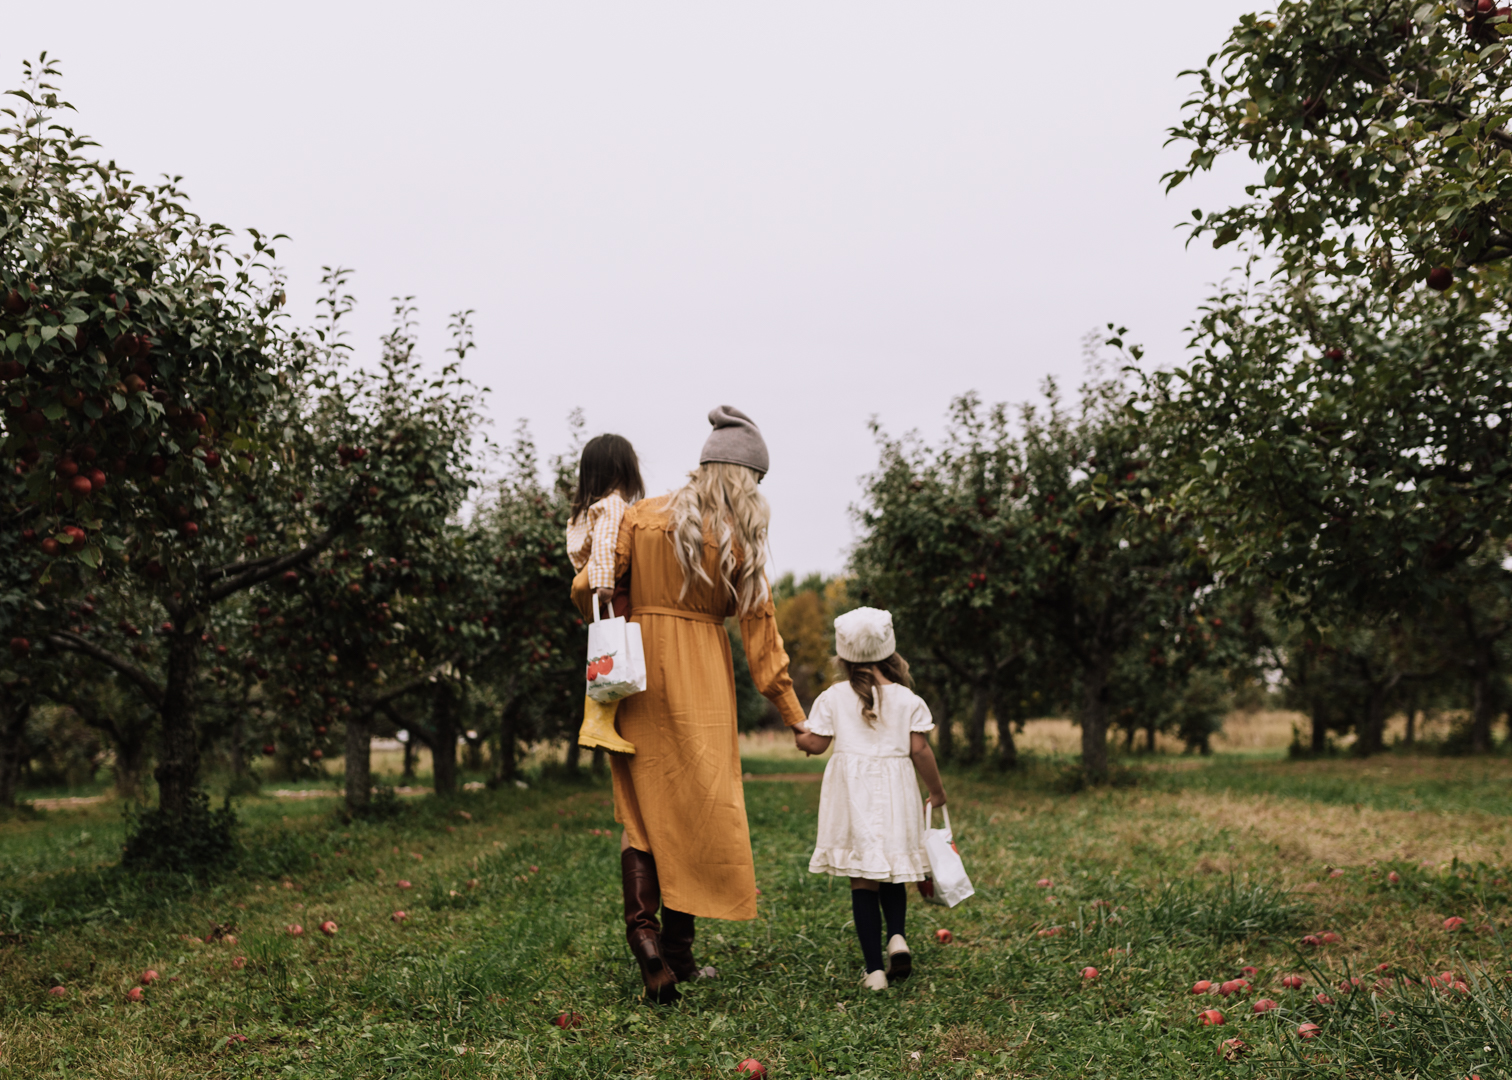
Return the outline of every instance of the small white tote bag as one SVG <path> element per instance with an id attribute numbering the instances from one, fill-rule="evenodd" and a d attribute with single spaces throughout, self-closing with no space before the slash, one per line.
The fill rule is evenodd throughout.
<path id="1" fill-rule="evenodd" d="M 620 616 L 601 620 L 598 601 L 594 599 L 594 620 L 589 627 L 588 663 L 586 670 L 586 694 L 601 704 L 613 703 L 646 689 L 646 671 L 640 626 Z"/>
<path id="2" fill-rule="evenodd" d="M 932 829 L 932 806 L 925 804 L 924 847 L 931 874 L 930 880 L 920 883 L 920 894 L 926 901 L 948 907 L 954 907 L 975 893 L 952 837 L 948 808 L 942 807 L 944 829 Z"/>

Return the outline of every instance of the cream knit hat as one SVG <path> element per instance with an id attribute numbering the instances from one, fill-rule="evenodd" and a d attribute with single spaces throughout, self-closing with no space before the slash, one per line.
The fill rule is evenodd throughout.
<path id="1" fill-rule="evenodd" d="M 861 607 L 836 617 L 834 624 L 837 656 L 851 663 L 870 663 L 886 659 L 896 651 L 896 641 L 890 612 L 870 607 Z"/>

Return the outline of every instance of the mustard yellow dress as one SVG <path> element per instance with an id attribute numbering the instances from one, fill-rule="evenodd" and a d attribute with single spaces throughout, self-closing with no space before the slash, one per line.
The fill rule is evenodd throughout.
<path id="1" fill-rule="evenodd" d="M 705 540 L 705 567 L 714 585 L 695 580 L 680 600 L 684 575 L 673 551 L 666 509 L 669 495 L 632 505 L 621 522 L 616 552 L 615 579 L 629 575 L 630 619 L 641 626 L 647 670 L 647 689 L 620 702 L 616 720 L 620 735 L 637 747 L 634 756 L 611 754 L 616 820 L 624 826 L 630 845 L 655 856 L 664 906 L 696 916 L 745 921 L 756 917 L 755 877 L 741 778 L 732 654 L 723 621 L 735 615 L 735 600 L 719 580 L 716 546 Z M 788 660 L 769 599 L 739 621 L 753 682 L 790 727 L 805 720 L 788 672 Z M 572 593 L 579 610 L 591 615 L 591 592 L 584 572 L 574 581 Z"/>

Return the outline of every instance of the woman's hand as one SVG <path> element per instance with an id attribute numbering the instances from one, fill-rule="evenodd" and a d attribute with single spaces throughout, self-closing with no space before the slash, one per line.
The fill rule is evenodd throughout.
<path id="1" fill-rule="evenodd" d="M 942 790 L 937 794 L 931 793 L 926 800 L 926 806 L 930 808 L 943 808 L 946 804 L 946 797 Z"/>
<path id="2" fill-rule="evenodd" d="M 612 604 L 614 592 L 613 588 L 607 587 L 599 587 L 594 592 L 596 601 L 600 606 L 600 610 L 607 612 L 612 618 L 613 612 Z"/>

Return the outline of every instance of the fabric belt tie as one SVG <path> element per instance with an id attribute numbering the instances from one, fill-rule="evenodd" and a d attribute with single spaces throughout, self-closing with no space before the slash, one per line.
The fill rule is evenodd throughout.
<path id="1" fill-rule="evenodd" d="M 724 617 L 700 611 L 653 606 L 632 607 L 630 615 L 631 619 L 643 615 L 660 615 L 723 626 L 724 622 Z"/>

